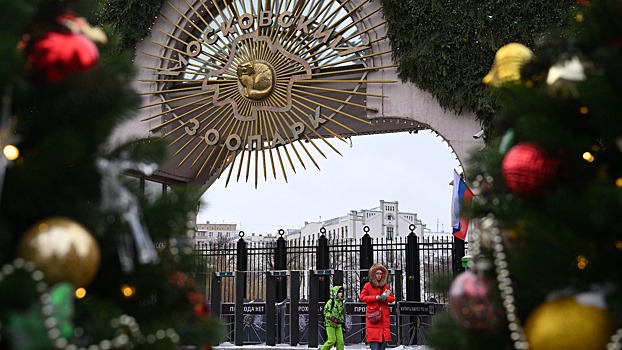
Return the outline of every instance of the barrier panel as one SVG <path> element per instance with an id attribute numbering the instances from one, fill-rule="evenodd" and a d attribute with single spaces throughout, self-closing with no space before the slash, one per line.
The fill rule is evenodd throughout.
<path id="1" fill-rule="evenodd" d="M 226 340 L 232 342 L 237 346 L 259 344 L 270 346 L 287 343 L 292 346 L 305 343 L 309 347 L 317 347 L 325 342 L 326 336 L 323 315 L 324 301 L 319 301 L 320 293 L 309 292 L 309 300 L 300 299 L 300 285 L 301 277 L 299 271 L 275 270 L 265 272 L 266 300 L 256 299 L 250 302 L 244 299 L 243 288 L 245 281 L 245 271 L 227 272 L 213 272 L 211 292 L 213 297 L 210 303 L 213 316 L 222 319 L 225 328 Z M 404 345 L 426 345 L 427 329 L 431 324 L 434 315 L 443 309 L 443 304 L 431 302 L 401 301 L 396 294 L 396 302 L 390 305 L 390 319 L 392 338 L 389 346 Z M 366 304 L 346 299 L 345 306 L 345 315 L 344 336 L 346 344 L 356 344 L 365 343 L 366 335 Z M 321 279 L 333 278 L 332 285 L 341 285 L 343 281 L 343 271 L 337 270 L 310 270 L 309 289 L 318 291 Z M 235 303 L 224 303 L 220 300 L 222 280 L 230 278 L 235 279 Z M 276 301 L 276 287 L 287 284 L 290 296 L 281 302 Z M 395 274 L 400 275 L 401 271 L 396 269 Z"/>
<path id="2" fill-rule="evenodd" d="M 250 345 L 265 344 L 270 347 L 279 344 L 307 345 L 314 348 L 309 342 L 309 333 L 312 329 L 316 330 L 316 341 L 321 345 L 326 341 L 326 333 L 322 313 L 325 302 L 318 303 L 316 315 L 318 322 L 315 327 L 310 327 L 309 303 L 304 299 L 292 304 L 289 300 L 274 304 L 273 310 L 276 316 L 276 322 L 267 322 L 267 315 L 270 309 L 267 303 L 259 300 L 245 302 L 240 314 L 242 321 L 240 337 L 242 341 L 241 345 Z M 390 305 L 391 328 L 392 340 L 388 346 L 407 345 L 427 345 L 427 332 L 432 323 L 433 317 L 444 309 L 444 304 L 425 302 L 416 302 L 402 301 Z M 345 302 L 345 317 L 344 338 L 346 345 L 365 343 L 366 335 L 365 321 L 366 303 Z M 235 303 L 223 303 L 218 311 L 229 339 L 236 328 L 234 318 L 239 315 L 235 312 Z M 272 341 L 267 335 L 272 327 L 278 335 Z M 296 312 L 291 312 L 293 306 Z"/>
<path id="3" fill-rule="evenodd" d="M 230 339 L 233 333 L 235 341 L 241 343 L 235 345 L 253 345 L 266 343 L 266 331 L 268 328 L 268 324 L 266 320 L 266 303 L 260 299 L 255 301 L 245 302 L 241 313 L 236 313 L 236 307 L 235 303 L 223 303 L 219 311 L 224 325 L 226 333 Z M 242 324 L 236 324 L 236 318 L 241 318 Z M 239 328 L 239 336 L 236 335 Z"/>
<path id="4" fill-rule="evenodd" d="M 423 302 L 401 301 L 398 305 L 399 340 L 401 345 L 427 345 L 427 333 L 429 328 L 432 324 L 433 317 L 444 309 L 444 304 L 440 304 L 431 302 Z"/>
<path id="5" fill-rule="evenodd" d="M 309 333 L 310 329 L 309 324 L 309 304 L 307 300 L 301 300 L 297 303 L 297 307 L 287 300 L 277 306 L 279 310 L 280 319 L 282 320 L 280 330 L 280 339 L 282 339 L 284 343 L 291 343 L 291 338 L 298 338 L 298 344 L 309 344 Z M 318 314 L 321 314 L 324 303 L 319 303 L 319 306 L 317 310 Z M 321 320 L 322 324 L 321 330 L 318 329 L 318 339 L 322 339 L 320 334 L 323 330 L 323 320 Z M 293 327 L 296 322 L 298 327 Z M 292 308 L 296 308 L 294 312 L 292 312 Z"/>

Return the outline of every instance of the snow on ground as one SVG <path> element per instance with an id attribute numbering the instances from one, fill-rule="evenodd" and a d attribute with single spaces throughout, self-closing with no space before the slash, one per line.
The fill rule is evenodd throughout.
<path id="1" fill-rule="evenodd" d="M 308 349 L 310 348 L 306 345 L 291 346 L 287 344 L 278 344 L 274 346 L 268 346 L 264 344 L 251 345 L 237 346 L 230 343 L 223 343 L 212 348 L 215 350 L 283 350 L 299 350 Z M 428 347 L 423 345 L 414 345 L 408 346 L 401 345 L 391 348 L 386 348 L 393 350 L 432 350 Z M 369 350 L 370 348 L 364 344 L 357 344 L 353 345 L 346 345 L 344 350 Z M 317 348 L 321 347 L 321 345 Z"/>

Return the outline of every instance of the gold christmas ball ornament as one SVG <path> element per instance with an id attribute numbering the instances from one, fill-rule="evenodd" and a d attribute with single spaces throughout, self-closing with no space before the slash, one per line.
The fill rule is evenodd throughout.
<path id="1" fill-rule="evenodd" d="M 546 302 L 537 307 L 529 316 L 525 324 L 524 330 L 531 350 L 561 350 L 605 349 L 616 329 L 614 320 L 605 307 L 603 296 L 596 293 L 584 293 L 579 295 L 557 298 Z"/>
<path id="2" fill-rule="evenodd" d="M 496 52 L 492 67 L 488 74 L 483 78 L 483 82 L 485 85 L 497 87 L 509 82 L 515 82 L 521 79 L 520 71 L 523 66 L 533 58 L 533 52 L 527 47 L 519 43 L 510 43 L 500 48 Z"/>
<path id="3" fill-rule="evenodd" d="M 100 253 L 98 244 L 88 230 L 78 223 L 68 218 L 62 217 L 51 217 L 37 223 L 27 230 L 19 244 L 18 249 L 19 256 L 35 264 L 36 268 L 43 272 L 45 281 L 51 285 L 60 282 L 70 282 L 76 287 L 85 287 L 90 283 L 96 274 L 100 263 Z"/>

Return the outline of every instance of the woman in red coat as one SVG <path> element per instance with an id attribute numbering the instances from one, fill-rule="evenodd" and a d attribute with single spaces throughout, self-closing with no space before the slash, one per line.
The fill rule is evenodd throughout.
<path id="1" fill-rule="evenodd" d="M 369 281 L 364 286 L 360 295 L 360 300 L 366 303 L 366 341 L 370 344 L 371 350 L 385 350 L 387 343 L 391 341 L 389 303 L 395 302 L 395 297 L 386 282 L 388 271 L 382 264 L 374 264 L 369 270 Z M 380 310 L 381 319 L 376 323 L 370 319 L 370 314 L 373 314 L 376 310 Z"/>

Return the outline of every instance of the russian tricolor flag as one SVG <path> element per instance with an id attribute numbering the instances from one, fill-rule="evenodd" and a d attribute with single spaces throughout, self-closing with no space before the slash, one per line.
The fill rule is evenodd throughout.
<path id="1" fill-rule="evenodd" d="M 467 187 L 465 183 L 454 168 L 453 192 L 452 197 L 452 215 L 451 222 L 453 235 L 461 240 L 465 240 L 468 231 L 469 221 L 468 213 L 464 213 L 464 208 L 470 207 L 472 201 L 473 195 L 472 191 Z"/>

